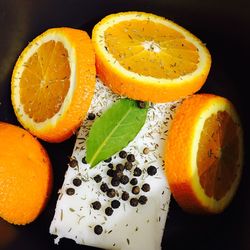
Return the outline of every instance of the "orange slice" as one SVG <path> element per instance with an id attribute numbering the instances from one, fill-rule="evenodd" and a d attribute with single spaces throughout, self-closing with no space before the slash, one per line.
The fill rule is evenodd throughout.
<path id="1" fill-rule="evenodd" d="M 23 129 L 16 126 L 1 122 L 0 123 L 0 217 L 11 223 L 22 225 L 29 223 L 36 219 L 44 208 L 51 192 L 52 182 L 52 170 L 49 158 L 45 150 L 39 142 L 29 133 Z"/>
<path id="2" fill-rule="evenodd" d="M 17 61 L 13 72 L 11 86 L 11 95 L 13 107 L 17 117 L 21 124 L 34 135 L 44 140 L 52 142 L 60 142 L 70 137 L 79 126 L 89 107 L 93 95 L 95 83 L 95 63 L 94 52 L 91 41 L 86 32 L 79 30 L 68 28 L 54 28 L 48 30 L 34 39 L 24 50 L 19 57 Z"/>
<path id="3" fill-rule="evenodd" d="M 224 210 L 228 205 L 235 193 L 239 183 L 242 170 L 243 158 L 243 146 L 242 131 L 238 115 L 229 100 L 218 96 L 207 94 L 201 94 L 192 96 L 184 101 L 177 110 L 169 131 L 169 135 L 167 141 L 165 159 L 166 173 L 173 196 L 182 208 L 187 211 L 194 213 L 218 213 Z"/>
<path id="4" fill-rule="evenodd" d="M 188 31 L 173 22 L 162 17 L 147 13 L 139 12 L 122 12 L 124 13 L 113 14 L 108 16 L 103 19 L 93 28 L 92 39 L 96 54 L 96 61 L 97 73 L 102 80 L 116 93 L 127 96 L 134 99 L 156 102 L 163 102 L 172 101 L 196 92 L 201 88 L 205 81 L 209 72 L 211 64 L 211 58 L 209 52 L 201 41 Z"/>

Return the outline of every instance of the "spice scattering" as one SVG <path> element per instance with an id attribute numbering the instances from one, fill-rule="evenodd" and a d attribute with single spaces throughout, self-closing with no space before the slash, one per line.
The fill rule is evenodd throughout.
<path id="1" fill-rule="evenodd" d="M 160 250 L 162 237 L 167 216 L 170 199 L 170 190 L 164 174 L 163 165 L 163 150 L 165 141 L 167 137 L 168 126 L 174 111 L 171 105 L 178 106 L 178 102 L 162 104 L 150 104 L 146 121 L 138 135 L 123 149 L 108 159 L 97 164 L 95 168 L 90 169 L 90 165 L 86 163 L 86 138 L 93 120 L 87 117 L 78 132 L 72 158 L 77 161 L 76 167 L 68 167 L 63 184 L 60 190 L 55 212 L 50 228 L 50 233 L 56 235 L 55 243 L 59 243 L 61 238 L 69 238 L 80 244 L 107 249 L 128 249 Z M 97 78 L 95 94 L 88 114 L 94 113 L 97 118 L 120 97 L 114 94 Z M 72 182 L 77 176 L 81 181 L 81 185 L 75 187 Z M 150 174 L 146 171 L 151 165 L 157 169 L 156 174 L 154 168 Z"/>

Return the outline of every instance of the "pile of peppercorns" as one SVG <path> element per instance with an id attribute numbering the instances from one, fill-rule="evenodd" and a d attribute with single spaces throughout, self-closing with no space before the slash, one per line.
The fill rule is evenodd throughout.
<path id="1" fill-rule="evenodd" d="M 111 181 L 111 185 L 114 186 L 110 188 L 106 183 L 102 182 L 102 178 L 100 175 L 97 175 L 93 178 L 96 183 L 101 183 L 100 190 L 104 193 L 110 198 L 114 198 L 118 192 L 113 187 L 119 186 L 120 184 L 125 185 L 129 183 L 132 185 L 131 191 L 133 195 L 138 195 L 142 191 L 146 193 L 150 191 L 150 186 L 148 183 L 144 183 L 141 188 L 137 185 L 139 180 L 135 177 L 140 177 L 142 173 L 141 169 L 137 167 L 134 168 L 133 173 L 133 177 L 130 179 L 125 173 L 126 170 L 131 171 L 133 167 L 133 163 L 135 160 L 135 156 L 132 154 L 128 154 L 123 150 L 119 152 L 119 157 L 126 160 L 125 164 L 118 163 L 115 167 L 112 162 L 111 164 L 112 158 L 110 158 L 104 161 L 104 162 L 108 163 L 108 168 L 107 175 L 112 178 Z M 138 204 L 145 205 L 148 199 L 145 195 L 140 195 L 139 198 L 133 197 L 131 199 L 129 193 L 126 191 L 122 191 L 121 200 L 125 201 L 129 200 L 130 205 L 135 208 Z M 120 207 L 120 201 L 116 199 L 111 201 L 111 206 L 105 208 L 105 214 L 110 217 L 113 214 L 114 210 Z M 148 166 L 147 171 L 148 175 L 152 176 L 156 174 L 157 170 L 155 166 Z M 94 201 L 91 205 L 94 210 L 98 210 L 101 209 L 101 203 L 98 201 Z M 78 187 L 82 184 L 82 180 L 79 178 L 74 178 L 72 182 L 74 186 Z M 99 235 L 103 232 L 102 226 L 96 225 L 94 228 L 94 232 Z M 72 158 L 69 163 L 70 167 L 74 168 L 78 166 L 78 163 L 76 159 Z M 66 195 L 74 195 L 75 189 L 71 187 L 66 190 Z M 85 156 L 82 160 L 83 163 L 86 164 Z"/>
<path id="2" fill-rule="evenodd" d="M 141 190 L 146 193 L 150 191 L 150 186 L 148 183 L 144 183 L 141 188 L 137 185 L 138 181 L 137 177 L 141 176 L 142 172 L 141 168 L 135 167 L 133 171 L 133 177 L 130 179 L 126 174 L 126 170 L 131 171 L 133 167 L 133 163 L 135 160 L 135 156 L 132 154 L 128 154 L 123 150 L 119 152 L 119 157 L 122 159 L 126 159 L 126 162 L 123 164 L 119 163 L 115 167 L 112 162 L 111 164 L 112 158 L 110 158 L 104 161 L 104 162 L 108 163 L 109 170 L 108 168 L 107 174 L 111 179 L 111 187 L 108 186 L 107 183 L 102 182 L 102 176 L 97 175 L 93 178 L 97 184 L 101 182 L 100 189 L 104 193 L 110 198 L 114 198 L 118 192 L 114 189 L 120 185 L 125 185 L 129 183 L 132 185 L 131 192 L 135 195 L 139 195 Z M 148 199 L 145 195 L 141 195 L 140 194 L 139 198 L 135 197 L 130 198 L 130 194 L 126 191 L 122 191 L 121 198 L 124 202 L 125 201 L 129 200 L 130 205 L 135 208 L 138 204 L 145 205 Z M 120 207 L 120 201 L 116 199 L 111 201 L 111 206 L 104 209 L 107 216 L 111 216 L 113 214 L 114 210 Z M 148 166 L 147 173 L 152 176 L 156 174 L 158 170 L 153 166 Z M 101 208 L 101 204 L 98 200 L 92 203 L 93 209 L 98 210 Z M 102 228 L 100 225 L 96 225 L 93 231 L 97 234 L 102 234 Z"/>

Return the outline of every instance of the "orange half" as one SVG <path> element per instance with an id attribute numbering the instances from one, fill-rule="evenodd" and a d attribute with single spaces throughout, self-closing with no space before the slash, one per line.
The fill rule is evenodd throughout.
<path id="1" fill-rule="evenodd" d="M 177 110 L 169 131 L 169 135 L 166 146 L 165 158 L 166 174 L 172 192 L 175 199 L 184 210 L 195 213 L 218 213 L 224 210 L 228 205 L 232 199 L 238 187 L 241 175 L 243 162 L 243 145 L 242 130 L 238 116 L 234 107 L 230 101 L 224 98 L 218 96 L 206 94 L 200 94 L 189 97 L 185 100 Z"/>
<path id="2" fill-rule="evenodd" d="M 175 23 L 162 17 L 153 14 L 140 12 L 123 12 L 106 16 L 94 28 L 92 34 L 92 39 L 96 54 L 96 64 L 98 76 L 116 93 L 127 96 L 134 99 L 156 102 L 164 102 L 176 100 L 191 94 L 199 90 L 205 82 L 211 66 L 211 57 L 209 52 L 202 42 L 188 31 Z"/>
<path id="3" fill-rule="evenodd" d="M 52 142 L 60 142 L 70 137 L 79 126 L 87 111 L 93 95 L 95 83 L 95 60 L 94 52 L 91 41 L 86 32 L 80 30 L 68 28 L 54 28 L 48 30 L 34 39 L 24 50 L 19 57 L 17 61 L 13 72 L 11 84 L 11 95 L 13 107 L 17 117 L 21 124 L 34 135 L 44 140 Z"/>

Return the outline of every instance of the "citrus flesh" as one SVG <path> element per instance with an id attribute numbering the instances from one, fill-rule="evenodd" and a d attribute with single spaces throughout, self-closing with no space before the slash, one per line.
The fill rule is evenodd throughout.
<path id="1" fill-rule="evenodd" d="M 70 85 L 70 80 L 69 80 L 71 72 L 70 66 L 68 58 L 68 53 L 61 42 L 50 41 L 43 44 L 38 48 L 37 52 L 30 57 L 27 62 L 20 81 L 20 91 L 21 103 L 23 103 L 25 113 L 36 122 L 43 122 L 47 119 L 52 118 L 57 113 L 58 113 L 68 92 Z M 35 92 L 35 96 L 30 94 Z M 32 82 L 32 84 L 27 84 L 28 82 Z"/>
<path id="2" fill-rule="evenodd" d="M 163 102 L 172 101 L 193 93 L 200 89 L 204 83 L 210 70 L 211 62 L 211 58 L 209 52 L 199 39 L 180 26 L 169 20 L 152 14 L 140 12 L 123 12 L 110 15 L 101 20 L 94 28 L 92 34 L 92 39 L 96 54 L 96 61 L 97 73 L 102 80 L 116 93 L 127 96 L 134 99 L 156 102 Z"/>
<path id="3" fill-rule="evenodd" d="M 113 26 L 106 30 L 105 35 L 106 44 L 114 58 L 125 68 L 138 74 L 146 76 L 151 76 L 157 78 L 165 78 L 172 79 L 180 77 L 182 75 L 189 74 L 197 69 L 197 64 L 199 61 L 199 54 L 194 45 L 186 40 L 184 36 L 178 32 L 161 24 L 157 24 L 147 21 L 132 20 L 130 21 L 124 21 Z M 121 38 L 120 43 L 117 42 L 117 38 Z M 124 30 L 126 30 L 125 36 L 124 34 Z"/>
<path id="4" fill-rule="evenodd" d="M 219 111 L 216 115 L 213 115 L 206 120 L 204 125 L 199 144 L 199 148 L 197 158 L 198 172 L 200 183 L 204 190 L 207 196 L 212 197 L 217 200 L 220 200 L 230 188 L 237 176 L 239 166 L 238 160 L 240 157 L 240 148 L 239 150 L 240 140 L 237 134 L 237 126 L 227 112 L 223 111 L 224 112 Z"/>
<path id="5" fill-rule="evenodd" d="M 184 101 L 177 110 L 169 132 L 169 136 L 167 141 L 165 158 L 166 174 L 172 192 L 174 197 L 180 206 L 185 210 L 194 213 L 218 213 L 224 210 L 228 206 L 234 195 L 238 187 L 242 171 L 243 157 L 243 146 L 242 131 L 238 115 L 235 109 L 229 100 L 218 96 L 207 94 L 200 94 L 189 97 Z"/>
<path id="6" fill-rule="evenodd" d="M 80 30 L 68 28 L 54 28 L 46 31 L 37 37 L 26 47 L 17 60 L 12 77 L 11 89 L 12 103 L 17 117 L 21 124 L 34 135 L 44 140 L 51 142 L 60 142 L 70 137 L 77 129 L 85 116 L 91 101 L 93 95 L 95 83 L 95 59 L 94 52 L 91 41 L 86 32 Z"/>

